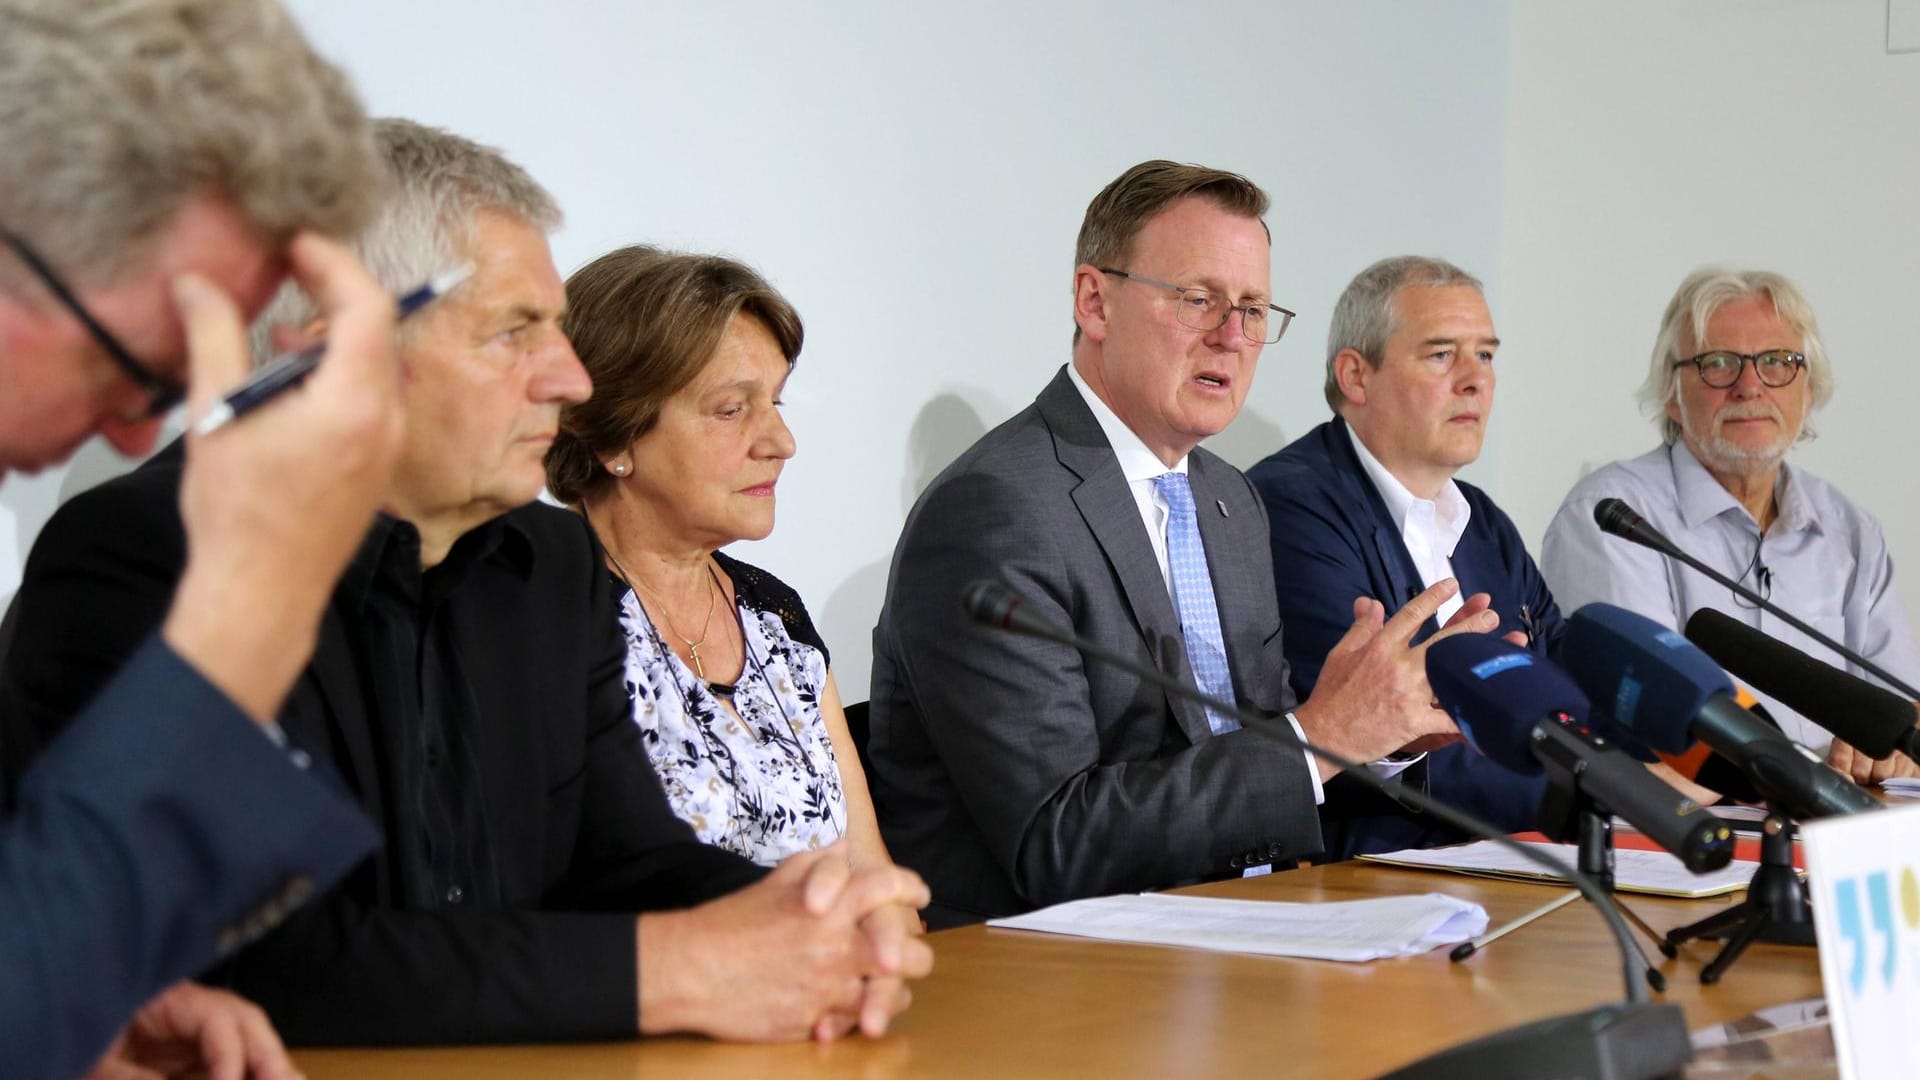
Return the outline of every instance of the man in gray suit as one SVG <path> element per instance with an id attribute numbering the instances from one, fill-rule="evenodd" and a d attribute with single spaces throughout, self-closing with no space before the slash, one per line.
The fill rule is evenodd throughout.
<path id="1" fill-rule="evenodd" d="M 910 514 L 892 564 L 885 606 L 875 633 L 870 742 L 875 799 L 890 850 L 933 887 L 932 926 L 952 925 L 1076 898 L 1261 871 L 1320 850 L 1316 806 L 1332 767 L 1309 758 L 1287 736 L 1296 731 L 1355 761 L 1457 735 L 1431 702 L 1422 649 L 1407 642 L 1457 587 L 1441 581 L 1387 620 L 1378 601 L 1356 600 L 1354 626 L 1331 653 L 1311 700 L 1297 704 L 1287 685 L 1265 515 L 1243 474 L 1197 446 L 1238 414 L 1263 345 L 1278 340 L 1291 314 L 1270 304 L 1266 195 L 1243 176 L 1159 160 L 1131 168 L 1092 200 L 1079 236 L 1074 283 L 1074 357 L 1031 406 L 985 436 L 932 483 Z M 1072 649 L 974 626 L 959 604 L 966 584 L 995 577 L 1015 587 L 1033 613 L 1235 701 L 1264 718 L 1250 725 L 1171 697 L 1122 671 L 1085 661 Z M 1453 631 L 1491 628 L 1484 611 L 1455 624 Z"/>

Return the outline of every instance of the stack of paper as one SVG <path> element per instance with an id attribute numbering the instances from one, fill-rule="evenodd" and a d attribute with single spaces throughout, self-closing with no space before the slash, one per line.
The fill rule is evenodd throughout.
<path id="1" fill-rule="evenodd" d="M 1881 787 L 1889 799 L 1911 799 L 1920 798 L 1920 778 L 1906 777 L 1893 777 L 1882 781 Z"/>
<path id="2" fill-rule="evenodd" d="M 1618 891 L 1691 898 L 1721 895 L 1745 888 L 1759 866 L 1754 861 L 1734 860 L 1720 870 L 1701 875 L 1692 874 L 1679 859 L 1663 850 L 1615 849 L 1615 887 Z M 1376 855 L 1363 855 L 1359 858 L 1400 866 L 1449 871 L 1514 880 L 1562 882 L 1566 880 L 1505 846 L 1487 840 L 1450 847 L 1402 851 Z M 1577 849 L 1572 845 L 1522 841 L 1522 846 L 1542 850 L 1569 865 L 1576 865 Z"/>
<path id="3" fill-rule="evenodd" d="M 1136 943 L 1170 945 L 1252 954 L 1357 961 L 1420 953 L 1473 938 L 1487 929 L 1488 916 L 1481 906 L 1439 894 L 1321 903 L 1238 900 L 1162 894 L 1107 896 L 1065 903 L 1019 916 L 989 921 L 990 926 Z"/>

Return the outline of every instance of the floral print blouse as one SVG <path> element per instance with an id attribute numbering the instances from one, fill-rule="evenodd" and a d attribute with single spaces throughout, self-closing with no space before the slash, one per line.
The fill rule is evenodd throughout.
<path id="1" fill-rule="evenodd" d="M 614 578 L 626 640 L 625 682 L 644 744 L 675 813 L 688 822 L 699 839 L 769 866 L 792 854 L 829 845 L 846 832 L 846 810 L 837 763 L 818 704 L 828 673 L 828 653 L 795 591 L 765 571 L 716 553 L 715 560 L 733 583 L 748 656 L 727 708 L 720 694 L 673 654 L 628 585 Z"/>

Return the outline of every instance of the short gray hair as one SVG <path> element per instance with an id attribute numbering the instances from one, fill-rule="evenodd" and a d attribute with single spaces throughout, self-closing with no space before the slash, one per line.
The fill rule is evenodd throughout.
<path id="1" fill-rule="evenodd" d="M 250 222 L 282 240 L 303 228 L 342 237 L 359 230 L 371 215 L 378 174 L 367 118 L 345 75 L 315 54 L 292 21 L 274 0 L 0 0 L 0 223 L 26 237 L 80 287 L 113 283 L 145 255 L 144 246 L 190 199 L 203 194 L 225 198 Z M 0 260 L 0 286 L 19 280 L 23 270 Z"/>
<path id="2" fill-rule="evenodd" d="M 1681 426 L 1665 414 L 1667 403 L 1678 399 L 1682 350 L 1698 348 L 1713 317 L 1725 304 L 1752 298 L 1766 298 L 1782 321 L 1801 337 L 1809 382 L 1811 411 L 1823 407 L 1833 394 L 1833 378 L 1828 357 L 1811 305 L 1797 287 L 1783 275 L 1767 271 L 1744 271 L 1709 265 L 1694 271 L 1683 281 L 1667 307 L 1654 344 L 1648 375 L 1638 392 L 1640 405 L 1661 423 L 1663 440 L 1669 445 L 1681 439 Z M 1816 435 L 1810 422 L 1803 422 L 1799 439 L 1808 440 Z"/>
<path id="3" fill-rule="evenodd" d="M 471 235 L 480 213 L 490 211 L 521 220 L 549 234 L 561 224 L 562 214 L 551 194 L 497 150 L 443 130 L 398 117 L 373 120 L 374 141 L 386 173 L 385 189 L 371 225 L 349 242 L 375 279 L 392 292 L 410 289 L 453 268 L 470 256 Z M 269 358 L 271 326 L 300 325 L 313 319 L 314 306 L 301 289 L 289 282 L 255 323 L 253 343 L 256 363 Z"/>
<path id="4" fill-rule="evenodd" d="M 1376 370 L 1382 362 L 1385 346 L 1397 327 L 1398 315 L 1393 301 L 1400 290 L 1410 287 L 1469 286 L 1484 293 L 1482 282 L 1447 260 L 1428 256 L 1404 255 L 1379 260 L 1356 275 L 1335 303 L 1329 327 L 1323 394 L 1329 406 L 1337 412 L 1342 401 L 1334 360 L 1345 349 L 1354 349 Z"/>

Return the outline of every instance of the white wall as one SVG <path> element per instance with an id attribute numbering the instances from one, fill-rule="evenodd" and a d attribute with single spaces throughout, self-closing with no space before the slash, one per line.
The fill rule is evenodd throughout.
<path id="1" fill-rule="evenodd" d="M 865 699 L 872 628 L 895 535 L 916 492 L 962 447 L 1029 401 L 1068 353 L 1072 242 L 1087 200 L 1124 167 L 1153 156 L 1198 161 L 1246 172 L 1273 195 L 1275 298 L 1302 314 L 1286 341 L 1270 349 L 1246 412 L 1215 448 L 1248 465 L 1325 416 L 1318 390 L 1327 312 L 1347 278 L 1371 259 L 1405 250 L 1444 252 L 1498 281 L 1506 104 L 1507 6 L 1493 0 L 1445 5 L 1277 3 L 1232 11 L 1148 3 L 791 4 L 766 2 L 631 5 L 493 0 L 460 6 L 303 0 L 293 4 L 322 50 L 345 63 L 375 112 L 406 114 L 500 146 L 556 192 L 570 217 L 555 252 L 563 272 L 618 243 L 640 240 L 728 252 L 758 265 L 796 304 L 808 324 L 808 342 L 787 400 L 801 451 L 782 484 L 775 536 L 743 553 L 796 585 L 822 626 L 848 700 Z M 22 551 L 64 482 L 53 475 L 0 492 L 19 518 Z M 0 545 L 0 593 L 13 568 Z"/>
<path id="2" fill-rule="evenodd" d="M 1682 277 L 1699 264 L 1719 262 L 1778 270 L 1795 279 L 1811 298 L 1834 361 L 1837 395 L 1815 422 L 1822 435 L 1794 452 L 1793 460 L 1834 481 L 1880 516 L 1889 534 L 1909 611 L 1920 611 L 1920 508 L 1912 493 L 1920 351 L 1913 331 L 1920 256 L 1920 54 L 1886 54 L 1887 0 L 1636 0 L 1606 4 L 1530 0 L 1512 5 L 1502 295 L 1494 310 L 1503 339 L 1500 407 L 1491 431 L 1493 472 L 1484 479 L 1535 545 L 1569 485 L 1594 464 L 1642 452 L 1657 442 L 1657 428 L 1637 412 L 1631 396 L 1644 375 L 1661 312 Z"/>

